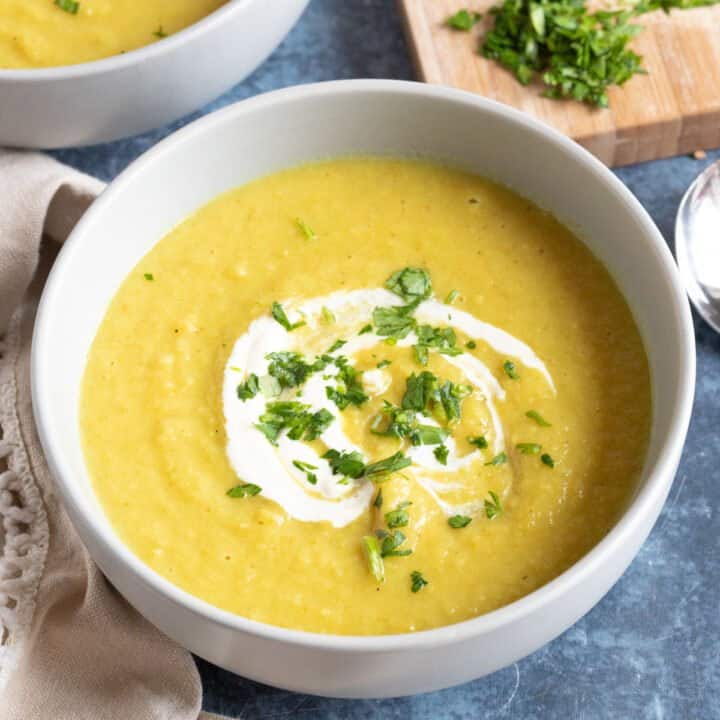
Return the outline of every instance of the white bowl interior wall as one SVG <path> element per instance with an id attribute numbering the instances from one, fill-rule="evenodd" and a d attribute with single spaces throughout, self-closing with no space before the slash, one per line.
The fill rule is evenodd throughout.
<path id="1" fill-rule="evenodd" d="M 457 92 L 407 83 L 354 80 L 275 92 L 229 108 L 192 125 L 153 149 L 131 167 L 103 195 L 75 231 L 54 268 L 41 311 L 42 340 L 34 359 L 34 390 L 37 402 L 42 395 L 41 434 L 54 466 L 62 465 L 65 477 L 72 477 L 77 496 L 69 504 L 71 515 L 87 540 L 88 514 L 112 533 L 92 492 L 81 449 L 77 399 L 87 352 L 108 304 L 126 275 L 161 236 L 218 194 L 266 174 L 298 164 L 352 154 L 376 154 L 429 158 L 467 169 L 500 182 L 547 209 L 576 232 L 609 269 L 632 307 L 650 356 L 654 398 L 652 438 L 643 478 L 649 478 L 662 455 L 667 483 L 655 491 L 651 503 L 659 511 L 679 457 L 690 407 L 678 377 L 692 380 L 693 367 L 687 316 L 668 251 L 648 217 L 639 211 L 631 197 L 595 160 L 566 139 L 502 106 Z M 589 609 L 625 568 L 655 520 L 652 515 L 626 534 L 627 548 L 613 567 L 590 573 L 590 560 L 583 575 L 584 599 L 560 613 L 550 610 L 553 603 L 562 603 L 558 584 L 544 587 L 549 610 L 545 628 L 524 622 L 521 637 L 493 650 L 492 662 L 468 640 L 465 660 L 445 658 L 446 668 L 431 680 L 411 677 L 408 669 L 390 673 L 387 662 L 376 672 L 347 660 L 347 672 L 338 670 L 326 654 L 310 660 L 298 632 L 288 647 L 282 631 L 270 632 L 294 673 L 267 673 L 262 663 L 269 650 L 248 634 L 244 638 L 257 657 L 238 660 L 238 645 L 222 632 L 226 617 L 206 625 L 205 632 L 216 634 L 212 653 L 182 627 L 188 618 L 169 618 L 161 592 L 144 584 L 143 611 L 167 632 L 215 662 L 266 682 L 311 692 L 349 696 L 390 695 L 434 689 L 497 669 L 552 638 Z M 428 635 L 427 647 L 462 637 L 464 624 L 447 628 L 444 637 Z M 94 552 L 101 567 L 114 566 L 113 550 L 101 544 Z M 120 587 L 133 585 L 126 568 L 115 568 L 111 577 Z M 312 676 L 293 667 L 315 662 Z M 363 680 L 354 684 L 348 678 L 363 667 Z M 191 600 L 194 609 L 183 611 L 196 617 L 202 602 Z M 310 645 L 322 645 L 315 635 Z M 600 561 L 600 546 L 593 557 Z"/>

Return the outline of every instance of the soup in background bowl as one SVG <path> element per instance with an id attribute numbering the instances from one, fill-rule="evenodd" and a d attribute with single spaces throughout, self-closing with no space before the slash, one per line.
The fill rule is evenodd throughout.
<path id="1" fill-rule="evenodd" d="M 352 81 L 297 88 L 256 98 L 202 119 L 151 150 L 114 182 L 85 215 L 52 270 L 38 314 L 33 349 L 33 395 L 40 436 L 69 513 L 95 560 L 123 594 L 163 631 L 199 655 L 250 678 L 299 691 L 347 697 L 388 696 L 437 689 L 491 672 L 531 652 L 567 628 L 598 601 L 629 564 L 660 512 L 678 463 L 690 413 L 694 375 L 693 336 L 688 307 L 666 246 L 644 211 L 613 175 L 571 141 L 507 108 L 449 89 L 385 81 Z"/>

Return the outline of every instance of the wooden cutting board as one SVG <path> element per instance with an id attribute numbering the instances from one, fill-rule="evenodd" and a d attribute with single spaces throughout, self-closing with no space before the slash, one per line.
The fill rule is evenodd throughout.
<path id="1" fill-rule="evenodd" d="M 643 58 L 649 74 L 636 76 L 621 87 L 609 91 L 610 110 L 595 109 L 572 101 L 556 101 L 540 97 L 540 86 L 521 87 L 507 70 L 477 54 L 479 42 L 489 23 L 489 18 L 477 25 L 471 33 L 452 31 L 445 26 L 446 18 L 464 6 L 483 13 L 497 0 L 399 0 L 420 79 L 430 83 L 449 85 L 471 91 L 518 108 L 550 124 L 576 140 L 609 166 L 616 166 L 720 147 L 720 6 L 673 12 L 669 17 L 660 12 L 644 16 L 641 23 L 647 28 L 634 40 L 634 48 Z"/>

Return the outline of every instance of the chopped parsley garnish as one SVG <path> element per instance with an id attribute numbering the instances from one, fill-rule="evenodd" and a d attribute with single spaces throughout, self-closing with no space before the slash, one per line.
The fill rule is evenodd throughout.
<path id="1" fill-rule="evenodd" d="M 355 451 L 349 452 L 341 452 L 330 448 L 322 457 L 328 460 L 333 475 L 340 475 L 354 479 L 361 477 L 365 471 L 365 463 L 361 454 Z"/>
<path id="2" fill-rule="evenodd" d="M 429 425 L 418 424 L 410 431 L 409 438 L 413 446 L 426 445 L 440 445 L 448 438 L 449 431 L 443 428 Z"/>
<path id="3" fill-rule="evenodd" d="M 496 466 L 507 463 L 507 456 L 505 452 L 501 452 L 493 457 L 489 462 L 485 463 L 486 466 Z"/>
<path id="4" fill-rule="evenodd" d="M 392 361 L 391 361 L 387 359 L 384 359 L 379 362 L 376 364 L 377 369 L 382 369 L 390 365 Z"/>
<path id="5" fill-rule="evenodd" d="M 436 376 L 428 371 L 423 371 L 419 375 L 411 374 L 406 381 L 406 389 L 402 401 L 402 409 L 433 415 L 438 422 L 442 421 L 447 424 L 452 424 L 461 418 L 461 401 L 470 395 L 471 390 L 470 386 L 457 384 L 447 381 L 442 384 Z"/>
<path id="6" fill-rule="evenodd" d="M 77 14 L 80 6 L 80 3 L 74 0 L 55 0 L 54 4 L 62 10 L 68 13 L 73 15 Z"/>
<path id="7" fill-rule="evenodd" d="M 334 313 L 330 309 L 325 306 L 323 306 L 321 310 L 321 315 L 322 319 L 325 324 L 333 324 L 336 320 Z"/>
<path id="8" fill-rule="evenodd" d="M 515 448 L 521 453 L 530 455 L 535 454 L 539 454 L 541 450 L 542 446 L 536 443 L 518 443 Z"/>
<path id="9" fill-rule="evenodd" d="M 455 356 L 463 353 L 463 350 L 457 346 L 457 341 L 455 333 L 453 329 L 448 327 L 442 328 L 434 328 L 428 325 L 420 325 L 416 330 L 418 341 L 414 347 L 416 360 L 420 365 L 426 366 L 428 359 L 429 349 L 435 349 L 442 354 Z"/>
<path id="10" fill-rule="evenodd" d="M 369 569 L 375 580 L 379 583 L 384 582 L 384 566 L 381 554 L 380 544 L 374 536 L 363 536 L 362 543 L 367 559 Z"/>
<path id="11" fill-rule="evenodd" d="M 358 335 L 361 335 L 366 334 L 372 332 L 372 328 L 373 329 L 371 324 L 366 324 L 366 325 L 362 327 L 358 333 Z"/>
<path id="12" fill-rule="evenodd" d="M 410 576 L 411 580 L 411 590 L 414 594 L 418 592 L 424 587 L 430 583 L 425 579 L 420 571 L 413 571 Z"/>
<path id="13" fill-rule="evenodd" d="M 387 337 L 396 340 L 404 338 L 416 327 L 417 321 L 410 315 L 416 308 L 416 304 L 412 304 L 403 306 L 376 307 L 373 311 L 373 321 L 377 334 L 382 337 Z"/>
<path id="14" fill-rule="evenodd" d="M 167 37 L 167 33 L 164 32 L 162 25 L 160 25 L 153 33 L 154 36 L 159 39 L 162 39 Z"/>
<path id="15" fill-rule="evenodd" d="M 377 494 L 373 503 L 373 506 L 378 509 L 382 508 L 383 503 L 383 499 L 382 488 L 379 488 Z"/>
<path id="16" fill-rule="evenodd" d="M 466 385 L 455 384 L 448 380 L 439 389 L 440 399 L 445 416 L 448 423 L 453 423 L 459 420 L 461 416 L 461 401 L 471 394 L 471 388 Z"/>
<path id="17" fill-rule="evenodd" d="M 282 431 L 286 431 L 289 439 L 311 441 L 317 438 L 324 432 L 334 419 L 333 415 L 324 408 L 315 412 L 310 411 L 310 406 L 296 401 L 277 401 L 268 403 L 256 426 L 267 438 L 272 444 L 276 444 Z"/>
<path id="18" fill-rule="evenodd" d="M 467 438 L 467 439 L 470 444 L 480 449 L 485 449 L 489 446 L 485 436 L 471 436 Z"/>
<path id="19" fill-rule="evenodd" d="M 406 389 L 401 402 L 402 408 L 419 412 L 423 412 L 430 407 L 431 403 L 435 400 L 438 394 L 439 380 L 435 375 L 428 371 L 423 371 L 419 375 L 411 374 L 406 380 Z"/>
<path id="20" fill-rule="evenodd" d="M 476 349 L 477 345 L 475 341 L 474 340 L 470 340 L 466 343 L 466 347 L 471 350 L 472 350 Z"/>
<path id="21" fill-rule="evenodd" d="M 341 339 L 337 339 L 331 346 L 327 351 L 327 354 L 332 353 L 341 348 L 348 343 L 347 342 L 347 341 Z"/>
<path id="22" fill-rule="evenodd" d="M 447 25 L 455 30 L 464 31 L 470 31 L 474 25 L 478 23 L 482 18 L 482 14 L 465 9 L 461 9 L 447 19 Z"/>
<path id="23" fill-rule="evenodd" d="M 399 471 L 411 465 L 413 460 L 404 456 L 403 452 L 398 452 L 384 459 L 370 464 L 366 466 L 364 476 L 376 482 L 382 482 L 388 475 Z"/>
<path id="24" fill-rule="evenodd" d="M 305 325 L 307 323 L 303 320 L 291 324 L 282 305 L 277 302 L 273 302 L 271 306 L 271 314 L 273 318 L 289 332 Z"/>
<path id="25" fill-rule="evenodd" d="M 386 288 L 400 297 L 407 302 L 419 302 L 429 297 L 432 293 L 432 285 L 429 273 L 425 270 L 421 268 L 407 267 L 392 274 L 385 283 Z"/>
<path id="26" fill-rule="evenodd" d="M 252 483 L 243 483 L 235 486 L 229 489 L 226 494 L 232 498 L 241 498 L 254 496 L 260 493 L 262 489 L 260 486 Z"/>
<path id="27" fill-rule="evenodd" d="M 460 515 L 456 515 L 448 518 L 448 523 L 452 528 L 457 529 L 465 528 L 472 522 L 472 518 L 466 516 Z"/>
<path id="28" fill-rule="evenodd" d="M 607 89 L 614 85 L 620 86 L 636 74 L 645 72 L 641 57 L 628 45 L 643 28 L 632 19 L 660 8 L 667 13 L 673 8 L 684 9 L 715 4 L 716 0 L 640 0 L 631 6 L 611 4 L 612 10 L 602 9 L 592 12 L 583 0 L 503 0 L 501 4 L 493 9 L 493 26 L 485 35 L 482 47 L 482 54 L 509 69 L 521 84 L 528 85 L 538 76 L 544 86 L 544 96 L 556 99 L 569 98 L 599 107 L 608 107 Z"/>
<path id="29" fill-rule="evenodd" d="M 154 275 L 151 273 L 144 273 L 144 279 L 147 281 L 154 281 Z"/>
<path id="30" fill-rule="evenodd" d="M 409 555 L 413 552 L 410 548 L 401 550 L 398 549 L 401 544 L 405 542 L 406 537 L 400 530 L 388 533 L 384 531 L 377 531 L 377 534 L 382 535 L 381 557 L 404 557 Z"/>
<path id="31" fill-rule="evenodd" d="M 443 445 L 439 445 L 434 449 L 433 453 L 438 462 L 443 466 L 447 465 L 447 460 L 449 452 L 447 446 Z"/>
<path id="32" fill-rule="evenodd" d="M 490 500 L 485 499 L 484 506 L 486 517 L 491 520 L 497 518 L 502 514 L 503 510 L 499 497 L 494 491 L 489 491 Z"/>
<path id="33" fill-rule="evenodd" d="M 259 379 L 257 375 L 253 373 L 248 376 L 246 381 L 237 386 L 237 395 L 240 400 L 245 401 L 256 396 L 260 389 Z"/>
<path id="34" fill-rule="evenodd" d="M 503 363 L 503 368 L 506 374 L 510 379 L 514 380 L 518 380 L 520 377 L 517 371 L 516 365 L 512 361 L 508 360 Z"/>
<path id="35" fill-rule="evenodd" d="M 380 483 L 389 475 L 411 465 L 411 459 L 404 456 L 402 452 L 398 452 L 386 458 L 366 465 L 361 454 L 355 451 L 348 452 L 329 449 L 322 457 L 328 461 L 334 475 L 341 475 L 354 479 L 362 477 Z"/>
<path id="36" fill-rule="evenodd" d="M 543 453 L 540 458 L 542 463 L 550 468 L 554 468 L 555 467 L 555 463 L 552 457 L 547 453 Z"/>
<path id="37" fill-rule="evenodd" d="M 316 475 L 311 471 L 317 469 L 317 466 L 301 461 L 297 460 L 293 460 L 292 463 L 298 470 L 305 473 L 307 482 L 313 485 L 316 485 L 318 480 Z"/>
<path id="38" fill-rule="evenodd" d="M 394 529 L 407 526 L 409 522 L 409 515 L 405 508 L 409 507 L 413 503 L 405 501 L 398 504 L 398 506 L 393 510 L 385 513 L 385 520 L 389 529 Z"/>
<path id="39" fill-rule="evenodd" d="M 459 297 L 459 291 L 455 289 L 452 289 L 448 294 L 445 299 L 445 303 L 448 304 L 453 304 L 455 300 Z"/>
<path id="40" fill-rule="evenodd" d="M 314 363 L 309 364 L 300 353 L 293 351 L 270 352 L 265 358 L 269 360 L 268 373 L 277 380 L 282 388 L 292 388 L 301 386 L 313 372 L 319 371 L 325 368 L 327 364 L 322 358 L 318 358 Z"/>
<path id="41" fill-rule="evenodd" d="M 317 236 L 313 229 L 305 222 L 300 218 L 296 218 L 295 222 L 297 226 L 300 230 L 307 240 L 316 240 Z"/>
<path id="42" fill-rule="evenodd" d="M 550 423 L 540 415 L 540 413 L 535 410 L 530 410 L 525 413 L 527 417 L 533 420 L 542 427 L 551 427 L 551 423 Z"/>
<path id="43" fill-rule="evenodd" d="M 361 380 L 361 374 L 355 368 L 348 364 L 346 360 L 344 358 L 336 360 L 336 364 L 339 368 L 337 377 L 339 384 L 334 388 L 326 386 L 326 396 L 335 403 L 339 409 L 344 410 L 351 404 L 356 406 L 360 406 L 368 400 L 368 396 L 364 391 Z"/>

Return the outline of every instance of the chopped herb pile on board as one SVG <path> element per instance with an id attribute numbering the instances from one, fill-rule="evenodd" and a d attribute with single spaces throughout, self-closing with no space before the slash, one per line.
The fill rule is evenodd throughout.
<path id="1" fill-rule="evenodd" d="M 607 89 L 614 85 L 620 86 L 636 74 L 645 73 L 640 56 L 627 46 L 643 30 L 642 26 L 633 22 L 639 16 L 659 9 L 668 14 L 672 9 L 688 9 L 717 4 L 720 0 L 646 0 L 608 10 L 589 11 L 584 0 L 505 0 L 491 10 L 491 27 L 484 37 L 480 49 L 482 54 L 512 71 L 519 82 L 524 86 L 538 79 L 545 88 L 542 95 L 556 99 L 572 99 L 602 108 L 608 107 Z M 469 31 L 475 23 L 449 22 L 453 29 Z M 463 17 L 477 17 L 476 13 L 466 12 Z"/>

